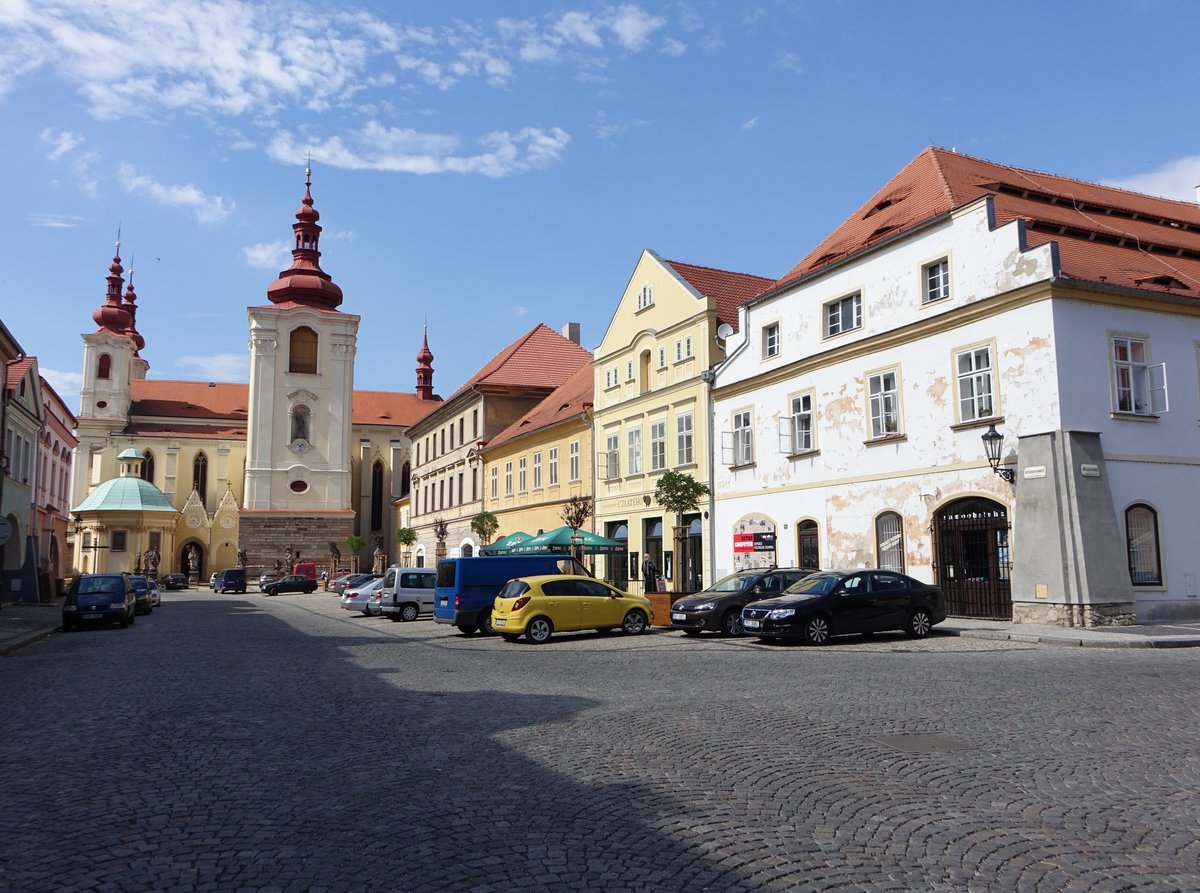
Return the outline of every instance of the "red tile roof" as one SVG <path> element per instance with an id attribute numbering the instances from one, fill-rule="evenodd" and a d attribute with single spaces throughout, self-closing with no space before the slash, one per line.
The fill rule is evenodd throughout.
<path id="1" fill-rule="evenodd" d="M 448 399 L 450 400 L 471 388 L 486 389 L 516 389 L 526 393 L 548 392 L 562 384 L 583 365 L 590 365 L 592 357 L 591 353 L 543 324 L 539 324 L 498 353 Z"/>
<path id="2" fill-rule="evenodd" d="M 715 298 L 718 322 L 730 324 L 736 329 L 738 325 L 737 307 L 776 284 L 773 280 L 748 274 L 737 273 L 675 261 L 666 260 L 665 262 L 701 294 Z"/>
<path id="3" fill-rule="evenodd" d="M 564 421 L 581 416 L 593 404 L 594 372 L 590 363 L 582 366 L 566 381 L 520 419 L 499 433 L 487 443 L 489 449 L 522 436 L 543 430 Z"/>
<path id="4" fill-rule="evenodd" d="M 20 381 L 33 366 L 36 362 L 36 357 L 28 356 L 12 360 L 5 364 L 6 368 L 6 388 L 10 392 L 19 387 Z"/>
<path id="5" fill-rule="evenodd" d="M 1200 208 L 1195 204 L 1140 194 L 1121 189 L 1003 165 L 930 146 L 921 153 L 775 284 L 777 288 L 845 259 L 877 243 L 987 195 L 993 195 L 998 226 L 1023 217 L 1027 227 L 1027 244 L 1031 247 L 1051 241 L 1058 242 L 1062 276 L 1083 281 L 1200 297 Z"/>
<path id="6" fill-rule="evenodd" d="M 243 424 L 248 412 L 249 386 L 241 383 L 216 383 L 147 379 L 132 382 L 133 403 L 130 410 L 131 416 L 207 420 L 232 420 Z M 357 390 L 353 392 L 352 425 L 406 426 L 427 413 L 431 407 L 439 404 L 441 400 L 427 401 L 419 399 L 415 394 Z M 182 432 L 192 432 L 194 428 L 186 426 L 174 426 Z M 241 437 L 246 436 L 242 426 Z"/>

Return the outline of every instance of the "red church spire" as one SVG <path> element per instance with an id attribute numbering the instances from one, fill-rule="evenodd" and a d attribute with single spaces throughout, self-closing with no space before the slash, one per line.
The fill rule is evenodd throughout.
<path id="1" fill-rule="evenodd" d="M 293 226 L 294 235 L 293 260 L 290 268 L 281 272 L 279 278 L 267 288 L 268 299 L 274 304 L 295 303 L 323 310 L 336 310 L 342 301 L 342 291 L 320 267 L 318 244 L 322 228 L 317 222 L 320 216 L 314 207 L 311 192 L 311 168 L 306 168 L 306 190 L 301 206 L 295 213 L 297 222 Z"/>
<path id="2" fill-rule="evenodd" d="M 136 329 L 137 297 L 134 288 L 132 266 L 129 280 L 124 297 L 124 305 L 130 319 L 129 325 L 124 334 L 132 338 L 136 346 L 135 354 L 145 348 L 145 340 Z"/>
<path id="3" fill-rule="evenodd" d="M 426 325 L 422 346 L 416 357 L 418 364 L 416 371 L 416 394 L 420 400 L 433 400 L 433 371 L 432 363 L 434 356 L 429 348 L 427 338 L 427 327 Z"/>
<path id="4" fill-rule="evenodd" d="M 123 269 L 119 254 L 120 242 L 118 237 L 115 253 L 107 277 L 107 290 L 104 304 L 93 313 L 93 318 L 101 330 L 106 330 L 116 334 L 125 334 L 133 321 L 127 308 L 122 305 L 121 288 L 123 281 Z"/>

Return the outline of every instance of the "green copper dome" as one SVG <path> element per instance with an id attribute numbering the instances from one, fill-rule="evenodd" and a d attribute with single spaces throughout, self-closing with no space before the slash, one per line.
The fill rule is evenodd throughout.
<path id="1" fill-rule="evenodd" d="M 177 512 L 162 492 L 150 482 L 134 477 L 119 477 L 105 482 L 90 493 L 80 505 L 71 509 L 72 513 L 111 511 L 126 511 Z"/>

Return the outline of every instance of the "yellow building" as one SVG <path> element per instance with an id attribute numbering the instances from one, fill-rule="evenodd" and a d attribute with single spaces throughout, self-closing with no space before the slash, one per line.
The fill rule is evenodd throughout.
<path id="1" fill-rule="evenodd" d="M 531 534 L 564 526 L 563 508 L 574 496 L 592 497 L 592 426 L 593 372 L 590 364 L 585 364 L 563 384 L 520 419 L 496 435 L 482 451 L 485 486 L 483 509 L 496 515 L 499 525 L 496 538 L 520 531 Z M 590 520 L 585 529 L 592 529 Z"/>
<path id="2" fill-rule="evenodd" d="M 596 533 L 629 544 L 626 558 L 605 558 L 604 576 L 623 588 L 640 589 L 643 563 L 647 555 L 676 592 L 697 591 L 711 581 L 709 508 L 682 517 L 682 537 L 674 538 L 675 521 L 654 500 L 655 485 L 665 470 L 678 470 L 707 485 L 712 480 L 711 369 L 725 358 L 724 340 L 737 329 L 737 306 L 773 284 L 771 279 L 665 260 L 647 249 L 638 261 L 595 356 L 593 439 L 596 452 Z"/>

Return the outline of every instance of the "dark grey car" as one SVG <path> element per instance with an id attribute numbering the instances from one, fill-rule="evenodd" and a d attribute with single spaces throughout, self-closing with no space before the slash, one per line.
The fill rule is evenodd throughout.
<path id="1" fill-rule="evenodd" d="M 670 615 L 671 627 L 694 636 L 705 630 L 721 633 L 728 636 L 739 636 L 743 634 L 742 611 L 746 605 L 758 600 L 778 595 L 795 583 L 814 573 L 817 569 L 789 568 L 762 568 L 734 573 L 722 579 L 705 590 L 679 599 L 672 604 Z"/>
<path id="2" fill-rule="evenodd" d="M 81 625 L 118 623 L 122 629 L 135 622 L 136 599 L 129 575 L 123 573 L 84 574 L 73 582 L 65 597 L 62 616 L 62 628 L 65 633 Z"/>

